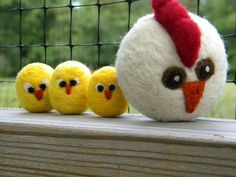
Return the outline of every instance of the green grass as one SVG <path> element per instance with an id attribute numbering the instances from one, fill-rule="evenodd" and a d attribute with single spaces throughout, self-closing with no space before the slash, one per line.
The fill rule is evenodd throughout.
<path id="1" fill-rule="evenodd" d="M 236 97 L 236 88 L 234 84 L 226 84 L 223 95 L 220 98 L 218 102 L 205 116 L 206 117 L 222 118 L 229 119 L 235 119 L 235 115 Z M 16 99 L 15 87 L 15 83 L 1 82 L 0 83 L 0 107 L 8 108 L 12 108 L 19 107 L 19 104 Z M 139 113 L 132 107 L 130 107 L 130 113 Z"/>
<path id="2" fill-rule="evenodd" d="M 5 107 L 9 108 L 13 107 L 11 108 L 19 107 L 19 105 L 16 99 L 15 85 L 14 81 L 13 83 L 3 82 L 1 83 L 0 84 L 0 107 Z"/>
<path id="3" fill-rule="evenodd" d="M 236 101 L 236 89 L 235 85 L 230 83 L 231 84 L 226 84 L 223 95 L 219 98 L 219 100 L 215 106 L 204 116 L 208 117 L 221 118 L 231 119 L 235 119 L 235 115 Z"/>

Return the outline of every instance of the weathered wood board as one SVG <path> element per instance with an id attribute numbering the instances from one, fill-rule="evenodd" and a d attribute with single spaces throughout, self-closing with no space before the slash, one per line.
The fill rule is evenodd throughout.
<path id="1" fill-rule="evenodd" d="M 54 112 L 45 114 L 34 114 L 28 113 L 19 109 L 0 109 L 0 176 L 7 176 L 11 177 L 16 176 L 28 177 L 33 176 L 80 176 L 143 177 L 232 177 L 236 177 L 236 121 L 200 118 L 189 122 L 180 122 L 170 123 L 156 122 L 146 117 L 139 115 L 126 115 L 122 118 L 110 119 L 104 118 L 100 118 L 91 113 L 87 113 L 79 116 L 68 116 L 60 115 Z"/>

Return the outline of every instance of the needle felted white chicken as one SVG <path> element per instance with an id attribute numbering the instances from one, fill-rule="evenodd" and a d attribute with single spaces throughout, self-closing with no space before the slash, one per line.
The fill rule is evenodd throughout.
<path id="1" fill-rule="evenodd" d="M 119 84 L 127 100 L 140 112 L 154 119 L 165 121 L 174 121 L 187 120 L 201 115 L 207 111 L 216 101 L 223 89 L 226 80 L 227 64 L 227 59 L 223 42 L 217 31 L 207 20 L 187 11 L 177 0 L 152 0 L 152 7 L 154 13 L 141 18 L 137 22 L 124 38 L 121 43 L 117 56 L 116 65 Z"/>
<path id="2" fill-rule="evenodd" d="M 91 75 L 90 70 L 83 64 L 79 62 L 75 61 L 67 61 L 58 65 L 54 70 L 50 84 L 49 91 L 50 101 L 54 109 L 62 114 L 80 114 L 84 112 L 87 108 L 87 89 L 88 85 Z"/>
<path id="3" fill-rule="evenodd" d="M 21 106 L 26 110 L 30 112 L 34 112 L 38 113 L 43 112 L 47 112 L 51 110 L 52 108 L 49 100 L 48 89 L 48 85 L 50 81 L 53 71 L 53 69 L 49 66 L 45 64 L 41 63 L 32 63 L 27 65 L 23 68 L 21 70 L 18 74 L 16 80 L 16 92 L 17 98 Z"/>

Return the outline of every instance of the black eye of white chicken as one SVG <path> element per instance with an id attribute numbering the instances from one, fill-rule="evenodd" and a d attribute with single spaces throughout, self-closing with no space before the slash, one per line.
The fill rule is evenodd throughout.
<path id="1" fill-rule="evenodd" d="M 171 67 L 167 69 L 164 73 L 162 77 L 162 81 L 165 87 L 171 89 L 175 89 L 180 88 L 185 81 L 186 79 L 186 74 L 184 70 L 185 69 L 183 69 L 179 67 Z"/>
<path id="2" fill-rule="evenodd" d="M 208 58 L 206 59 L 201 60 L 197 63 L 197 67 L 195 68 L 195 72 L 199 80 L 207 80 L 214 74 L 215 70 L 215 66 L 213 62 Z"/>

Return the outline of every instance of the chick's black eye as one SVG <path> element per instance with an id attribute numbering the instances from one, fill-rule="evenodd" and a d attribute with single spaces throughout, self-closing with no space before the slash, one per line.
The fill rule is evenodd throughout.
<path id="1" fill-rule="evenodd" d="M 65 87 L 66 86 L 66 82 L 64 81 L 60 81 L 59 84 L 60 87 Z"/>
<path id="2" fill-rule="evenodd" d="M 33 87 L 29 87 L 28 90 L 29 93 L 34 93 L 34 88 Z"/>
<path id="3" fill-rule="evenodd" d="M 198 62 L 196 69 L 195 67 L 195 72 L 199 80 L 203 81 L 207 80 L 214 74 L 215 70 L 215 66 L 213 62 L 208 58 L 206 59 L 204 59 Z"/>
<path id="4" fill-rule="evenodd" d="M 70 85 L 73 86 L 77 85 L 77 81 L 73 79 L 71 80 L 70 81 Z"/>
<path id="5" fill-rule="evenodd" d="M 97 84 L 96 89 L 98 92 L 103 92 L 104 88 L 105 87 L 101 84 Z"/>
<path id="6" fill-rule="evenodd" d="M 109 90 L 112 91 L 114 91 L 116 88 L 115 84 L 110 84 L 109 86 Z"/>
<path id="7" fill-rule="evenodd" d="M 186 74 L 184 70 L 185 69 L 183 69 L 179 67 L 171 67 L 169 68 L 165 71 L 164 72 L 162 77 L 162 81 L 165 87 L 171 89 L 176 89 L 181 87 L 182 85 L 186 80 Z"/>
<path id="8" fill-rule="evenodd" d="M 43 90 L 47 89 L 46 88 L 46 84 L 42 83 L 44 84 L 40 84 L 39 87 Z"/>

